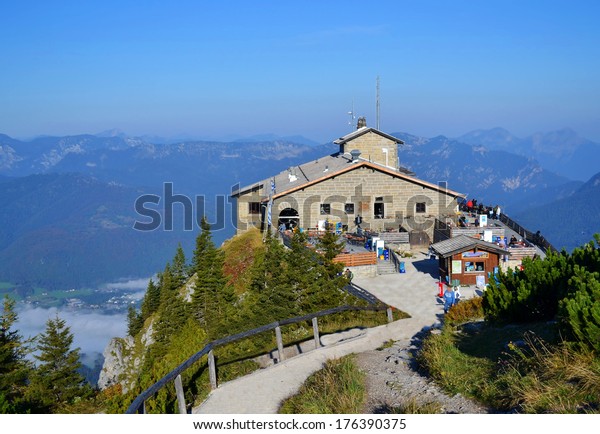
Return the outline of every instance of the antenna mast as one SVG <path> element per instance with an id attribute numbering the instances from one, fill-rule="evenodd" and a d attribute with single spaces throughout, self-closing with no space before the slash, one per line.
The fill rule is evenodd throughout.
<path id="1" fill-rule="evenodd" d="M 355 112 L 354 114 L 354 98 L 352 101 L 352 110 L 347 113 L 350 117 L 348 124 L 350 126 L 351 130 L 354 128 Z"/>
<path id="2" fill-rule="evenodd" d="M 376 85 L 376 120 L 377 130 L 380 130 L 380 110 L 379 89 L 379 76 L 377 76 Z"/>

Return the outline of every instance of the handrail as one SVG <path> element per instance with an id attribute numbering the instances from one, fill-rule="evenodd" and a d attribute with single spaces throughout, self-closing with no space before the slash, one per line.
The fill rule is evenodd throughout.
<path id="1" fill-rule="evenodd" d="M 534 244 L 541 248 L 546 254 L 549 250 L 555 252 L 558 251 L 541 235 L 530 231 L 521 226 L 520 224 L 513 220 L 505 214 L 500 214 L 500 221 L 523 237 Z"/>
<path id="2" fill-rule="evenodd" d="M 207 344 L 200 350 L 167 374 L 162 378 L 142 392 L 137 396 L 127 409 L 125 413 L 130 414 L 138 413 L 146 400 L 150 398 L 171 381 L 175 380 L 180 374 L 215 348 L 271 330 L 276 329 L 281 326 L 307 321 L 312 319 L 346 311 L 381 311 L 390 309 L 388 305 L 370 306 L 350 306 L 346 305 L 300 316 L 286 319 L 278 321 L 249 330 L 232 335 L 212 341 Z"/>

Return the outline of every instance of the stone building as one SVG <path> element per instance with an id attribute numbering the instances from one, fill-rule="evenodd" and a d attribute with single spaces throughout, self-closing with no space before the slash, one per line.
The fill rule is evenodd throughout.
<path id="1" fill-rule="evenodd" d="M 436 218 L 442 221 L 455 217 L 458 210 L 457 198 L 465 195 L 448 189 L 444 181 L 437 185 L 417 178 L 414 173 L 399 164 L 398 145 L 404 145 L 401 140 L 368 126 L 362 117 L 358 129 L 333 142 L 339 146 L 339 152 L 296 166 L 233 192 L 232 197 L 237 200 L 237 232 L 241 233 L 251 227 L 267 228 L 296 227 L 306 230 L 323 230 L 325 223 L 336 224 L 344 230 L 356 231 L 358 220 L 362 229 L 369 229 L 376 232 L 387 231 L 409 232 L 412 240 L 420 240 L 419 244 L 428 244 L 432 240 Z"/>

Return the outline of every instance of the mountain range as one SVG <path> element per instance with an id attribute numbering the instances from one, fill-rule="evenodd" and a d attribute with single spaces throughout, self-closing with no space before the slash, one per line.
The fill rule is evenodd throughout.
<path id="1" fill-rule="evenodd" d="M 172 183 L 173 193 L 189 196 L 196 205 L 195 196 L 204 195 L 205 210 L 193 209 L 196 214 L 205 212 L 212 223 L 220 222 L 213 236 L 218 244 L 233 234 L 228 194 L 236 184 L 247 185 L 290 167 L 338 151 L 333 143 L 317 144 L 301 137 L 279 138 L 270 135 L 228 142 L 207 141 L 151 142 L 148 138 L 130 137 L 117 130 L 99 134 L 58 137 L 40 137 L 26 142 L 0 134 L 0 282 L 10 282 L 26 292 L 35 287 L 55 289 L 94 285 L 124 277 L 148 276 L 161 269 L 174 254 L 178 241 L 190 254 L 197 231 L 184 231 L 182 204 L 174 204 L 174 229 L 143 232 L 132 229 L 133 223 L 143 218 L 134 209 L 135 200 L 146 193 L 160 197 L 156 210 L 165 218 L 165 183 Z M 568 176 L 567 167 L 580 159 L 586 159 L 586 167 L 598 169 L 598 144 L 574 137 L 572 132 L 566 131 L 520 139 L 501 129 L 473 132 L 457 139 L 444 137 L 424 138 L 400 132 L 391 134 L 406 142 L 399 148 L 400 164 L 414 171 L 419 178 L 432 182 L 447 181 L 451 188 L 490 205 L 500 204 L 509 215 L 522 217 L 524 227 L 541 231 L 552 243 L 570 250 L 582 239 L 589 242 L 589 234 L 600 231 L 598 210 L 588 203 L 600 203 L 596 172 L 586 184 L 579 177 Z M 581 201 L 576 211 L 583 216 L 576 226 L 567 224 L 561 210 Z M 561 157 L 565 162 L 562 172 L 553 170 L 533 156 L 536 152 L 547 161 Z M 557 146 L 562 137 L 570 140 L 566 151 Z M 216 212 L 220 203 L 225 203 L 224 212 Z M 552 223 L 555 214 L 563 220 Z M 569 234 L 576 229 L 581 236 Z"/>
<path id="2" fill-rule="evenodd" d="M 535 160 L 546 169 L 571 179 L 581 181 L 586 181 L 597 173 L 600 168 L 598 156 L 600 152 L 600 144 L 581 137 L 570 128 L 564 128 L 556 131 L 545 133 L 540 132 L 524 138 L 519 138 L 502 128 L 497 127 L 489 130 L 475 130 L 459 137 L 455 140 L 469 144 L 483 146 L 490 150 L 506 151 L 531 158 Z"/>

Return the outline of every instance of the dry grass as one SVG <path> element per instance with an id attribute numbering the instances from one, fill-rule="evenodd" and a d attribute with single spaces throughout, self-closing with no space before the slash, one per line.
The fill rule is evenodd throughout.
<path id="1" fill-rule="evenodd" d="M 488 348 L 490 355 L 468 353 L 460 349 L 468 347 L 464 339 L 484 339 L 480 336 L 460 336 L 460 346 L 456 330 L 446 326 L 440 335 L 433 335 L 426 339 L 418 359 L 442 388 L 451 393 L 460 393 L 502 411 L 515 411 L 523 413 L 600 413 L 600 359 L 597 354 L 572 347 L 565 343 L 550 344 L 533 335 L 523 331 L 519 339 L 508 344 L 508 350 L 497 349 L 508 331 L 504 328 L 483 328 L 481 333 L 489 343 L 496 343 Z"/>
<path id="2" fill-rule="evenodd" d="M 257 229 L 252 229 L 242 234 L 235 236 L 225 242 L 222 248 L 225 256 L 224 269 L 224 273 L 228 278 L 230 283 L 234 288 L 238 295 L 242 294 L 249 286 L 252 277 L 250 271 L 254 263 L 256 256 L 262 254 L 264 247 L 262 240 L 262 233 Z"/>
<path id="3" fill-rule="evenodd" d="M 511 347 L 512 357 L 509 362 L 504 377 L 512 381 L 507 382 L 511 391 L 512 405 L 517 406 L 525 413 L 600 413 L 600 359 L 591 351 L 575 349 L 564 343 L 551 347 L 535 337 L 527 337 L 525 349 Z"/>
<path id="4" fill-rule="evenodd" d="M 366 397 L 366 390 L 364 384 L 364 375 L 357 367 L 354 362 L 354 355 L 349 355 L 342 358 L 328 361 L 322 370 L 318 371 L 309 377 L 296 395 L 284 401 L 278 413 L 295 414 L 359 414 Z"/>
<path id="5" fill-rule="evenodd" d="M 399 406 L 391 407 L 387 407 L 384 409 L 385 413 L 394 414 L 440 414 L 442 410 L 442 407 L 440 403 L 435 401 L 420 401 L 413 397 L 408 399 Z"/>

